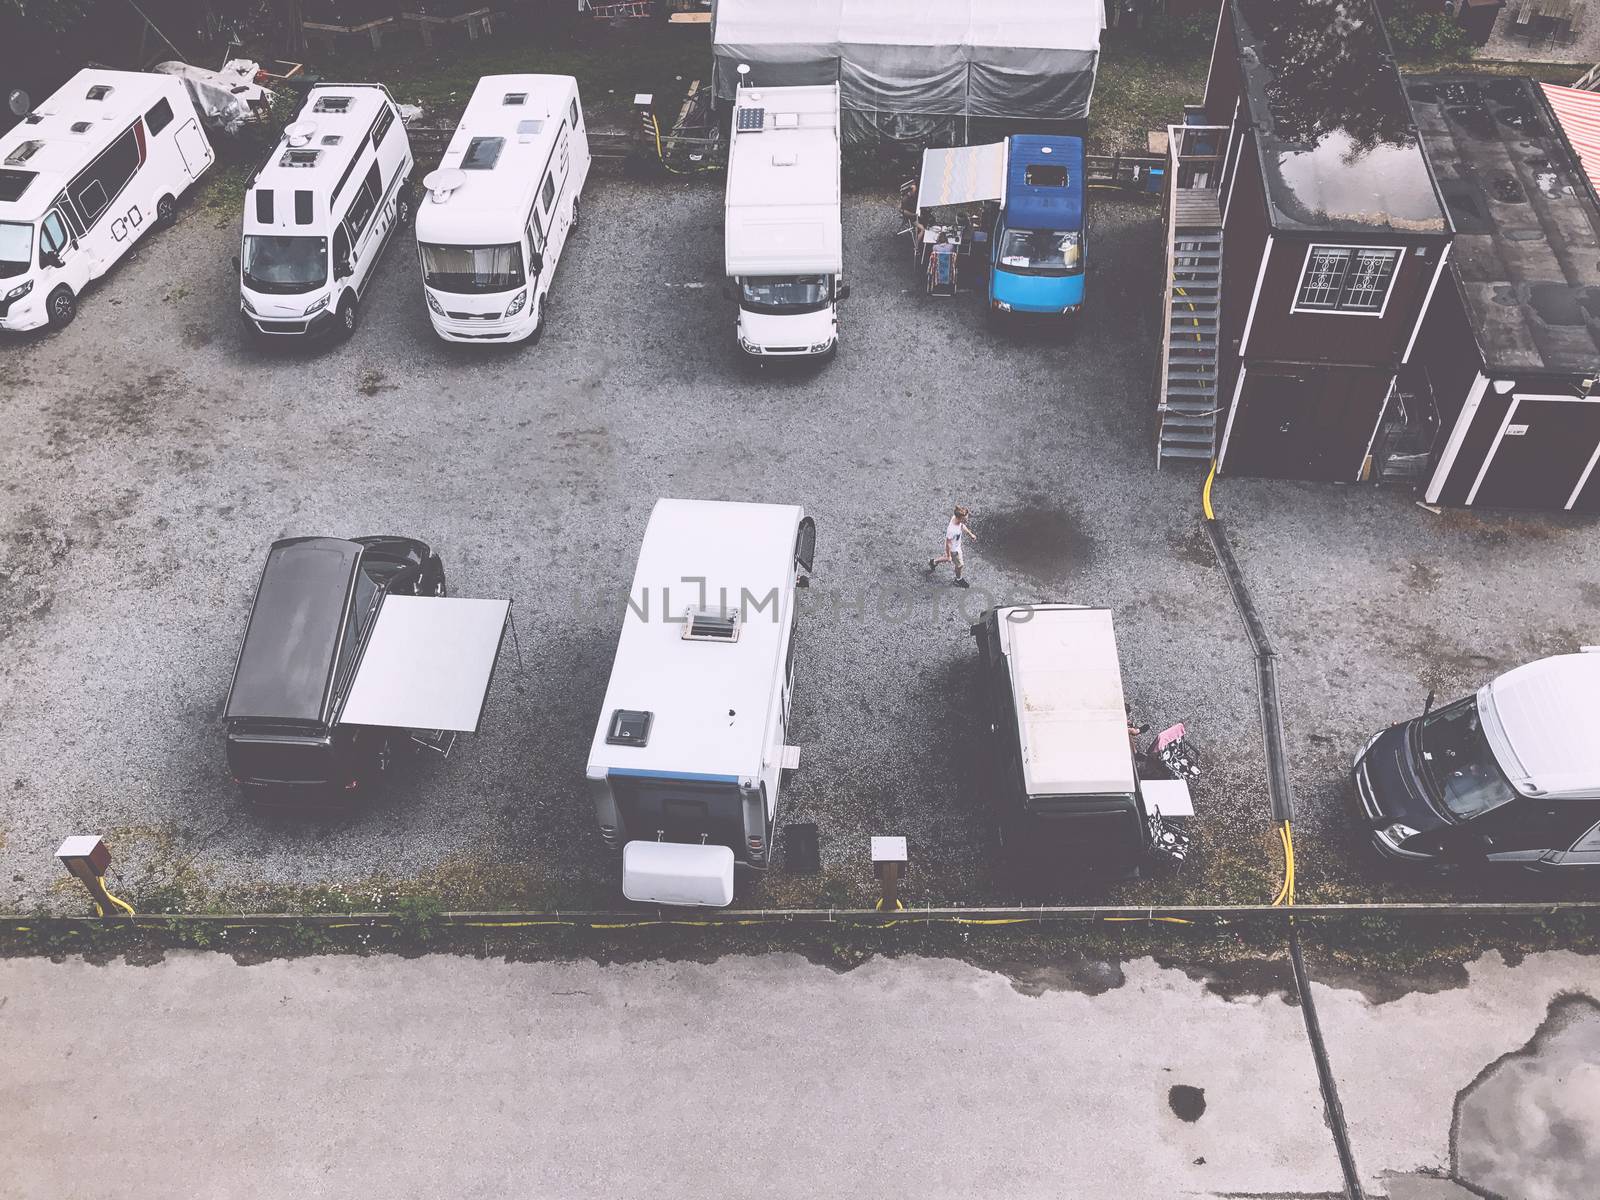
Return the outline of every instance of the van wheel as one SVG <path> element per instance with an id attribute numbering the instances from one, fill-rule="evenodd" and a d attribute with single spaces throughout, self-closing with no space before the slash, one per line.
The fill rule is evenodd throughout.
<path id="1" fill-rule="evenodd" d="M 47 301 L 47 312 L 49 328 L 57 330 L 63 329 L 75 319 L 77 308 L 76 298 L 69 286 L 61 285 L 52 292 Z"/>
<path id="2" fill-rule="evenodd" d="M 580 206 L 578 198 L 574 197 L 572 204 L 572 210 L 569 231 L 571 233 L 576 233 L 579 228 L 580 222 Z"/>
<path id="3" fill-rule="evenodd" d="M 545 329 L 546 317 L 544 297 L 540 297 L 536 302 L 536 315 L 534 329 L 527 340 L 529 344 L 535 344 L 540 341 Z"/>
<path id="4" fill-rule="evenodd" d="M 396 222 L 401 229 L 410 226 L 415 213 L 415 206 L 409 185 L 401 189 L 397 199 Z"/>
<path id="5" fill-rule="evenodd" d="M 347 293 L 335 312 L 338 322 L 338 336 L 343 340 L 349 339 L 356 331 L 358 324 L 358 318 L 356 301 L 352 295 Z"/>
<path id="6" fill-rule="evenodd" d="M 170 194 L 165 194 L 159 198 L 156 208 L 156 228 L 161 229 L 167 228 L 175 223 L 175 211 L 176 205 L 175 198 Z"/>

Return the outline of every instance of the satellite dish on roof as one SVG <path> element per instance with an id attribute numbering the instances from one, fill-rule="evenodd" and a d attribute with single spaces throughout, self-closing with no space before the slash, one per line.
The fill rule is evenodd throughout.
<path id="1" fill-rule="evenodd" d="M 309 143 L 315 133 L 316 127 L 315 122 L 305 121 L 297 121 L 287 126 L 284 132 L 289 145 L 293 147 L 305 146 Z"/>
<path id="2" fill-rule="evenodd" d="M 26 116 L 31 110 L 31 101 L 27 92 L 21 89 L 13 89 L 9 96 L 9 107 L 12 114 L 18 117 Z"/>
<path id="3" fill-rule="evenodd" d="M 447 200 L 452 192 L 462 187 L 466 181 L 465 172 L 457 168 L 440 168 L 430 172 L 423 179 L 423 186 L 429 191 L 432 202 L 441 203 Z"/>
<path id="4" fill-rule="evenodd" d="M 749 64 L 745 63 L 739 63 L 736 68 L 738 74 L 742 83 L 746 82 L 751 70 Z"/>

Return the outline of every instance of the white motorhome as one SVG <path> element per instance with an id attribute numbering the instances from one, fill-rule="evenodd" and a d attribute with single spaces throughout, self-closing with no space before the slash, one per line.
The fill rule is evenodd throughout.
<path id="1" fill-rule="evenodd" d="M 86 68 L 0 138 L 0 328 L 15 330 L 66 326 L 75 316 L 81 291 L 127 253 L 145 231 L 174 221 L 177 200 L 215 160 L 183 81 L 160 75 Z"/>
<path id="2" fill-rule="evenodd" d="M 727 293 L 738 302 L 737 339 L 741 350 L 754 358 L 832 355 L 837 349 L 837 304 L 849 293 L 842 281 L 842 244 L 838 84 L 737 89 L 727 173 L 725 205 L 725 271 L 731 282 Z"/>
<path id="3" fill-rule="evenodd" d="M 358 306 L 393 232 L 407 222 L 414 208 L 409 181 L 414 160 L 396 105 L 385 86 L 365 83 L 323 83 L 309 90 L 304 106 L 252 180 L 244 203 L 240 273 L 241 315 L 251 329 L 265 336 L 352 335 L 358 323 Z"/>
<path id="4" fill-rule="evenodd" d="M 623 849 L 623 892 L 630 900 L 674 904 L 723 906 L 732 901 L 735 863 L 760 870 L 768 866 L 782 771 L 798 766 L 798 749 L 786 744 L 793 694 L 797 587 L 805 584 L 815 549 L 815 523 L 797 506 L 662 499 L 655 505 L 644 537 L 609 683 L 587 763 L 587 779 L 605 844 Z"/>
<path id="5" fill-rule="evenodd" d="M 580 196 L 591 161 L 575 78 L 555 75 L 500 75 L 481 78 L 438 168 L 423 179 L 428 193 L 418 212 L 417 241 L 425 295 L 435 332 L 448 341 L 513 343 L 538 336 L 544 326 L 547 297 L 562 249 L 578 224 Z"/>

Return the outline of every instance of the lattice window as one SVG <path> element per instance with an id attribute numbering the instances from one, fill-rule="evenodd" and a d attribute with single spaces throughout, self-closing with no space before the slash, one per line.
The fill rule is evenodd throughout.
<path id="1" fill-rule="evenodd" d="M 1382 313 L 1402 253 L 1400 249 L 1313 246 L 1309 252 L 1294 306 L 1294 310 L 1331 311 L 1374 314 Z"/>

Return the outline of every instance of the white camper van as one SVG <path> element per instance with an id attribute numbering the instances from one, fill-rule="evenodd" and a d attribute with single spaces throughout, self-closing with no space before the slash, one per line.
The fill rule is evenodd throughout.
<path id="1" fill-rule="evenodd" d="M 737 89 L 727 173 L 725 208 L 725 272 L 731 281 L 728 292 L 739 304 L 737 335 L 739 347 L 753 358 L 833 355 L 837 346 L 837 304 L 849 293 L 842 281 L 842 244 L 838 84 Z"/>
<path id="2" fill-rule="evenodd" d="M 555 75 L 500 75 L 481 78 L 438 168 L 423 179 L 427 194 L 418 212 L 417 241 L 426 299 L 435 331 L 447 341 L 515 342 L 537 336 L 543 329 L 547 296 L 562 249 L 578 224 L 580 195 L 589 170 L 590 156 L 575 78 Z"/>
<path id="3" fill-rule="evenodd" d="M 183 81 L 160 75 L 86 68 L 0 138 L 0 328 L 15 330 L 66 326 L 74 317 L 82 290 L 126 253 L 145 231 L 174 220 L 177 200 L 215 160 Z"/>
<path id="4" fill-rule="evenodd" d="M 629 900 L 673 904 L 724 906 L 732 901 L 735 863 L 759 869 L 768 866 L 782 771 L 798 766 L 798 749 L 786 744 L 794 677 L 796 590 L 811 569 L 815 545 L 815 523 L 796 506 L 661 499 L 655 506 L 646 529 L 609 683 L 586 769 L 603 840 L 623 852 L 623 893 Z"/>
<path id="5" fill-rule="evenodd" d="M 394 101 L 385 87 L 377 84 L 324 83 L 310 89 L 303 108 L 252 180 L 244 202 L 240 272 L 241 316 L 252 330 L 266 336 L 351 335 L 358 324 L 358 306 L 393 231 L 408 222 L 414 206 L 408 183 L 414 160 Z"/>

